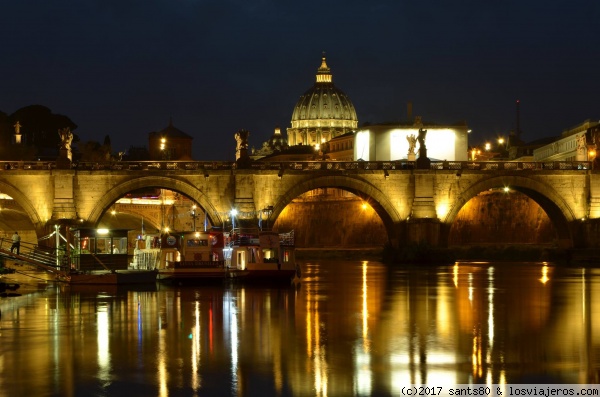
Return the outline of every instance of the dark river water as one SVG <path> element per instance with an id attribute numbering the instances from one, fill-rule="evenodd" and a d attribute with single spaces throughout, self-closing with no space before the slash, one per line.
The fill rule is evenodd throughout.
<path id="1" fill-rule="evenodd" d="M 399 396 L 402 386 L 414 384 L 434 385 L 540 383 L 598 383 L 600 378 L 600 269 L 564 268 L 541 264 L 460 263 L 453 266 L 392 269 L 373 261 L 323 261 L 303 263 L 303 280 L 299 285 L 257 286 L 234 284 L 186 286 L 112 287 L 71 287 L 20 275 L 5 275 L 4 279 L 21 281 L 20 296 L 0 297 L 0 396 Z"/>

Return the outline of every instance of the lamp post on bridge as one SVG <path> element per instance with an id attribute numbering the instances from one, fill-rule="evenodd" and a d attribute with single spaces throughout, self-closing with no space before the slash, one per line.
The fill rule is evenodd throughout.
<path id="1" fill-rule="evenodd" d="M 197 216 L 198 216 L 196 211 L 197 207 L 195 204 L 191 207 L 190 216 L 192 217 L 193 223 L 193 230 L 196 234 L 197 233 L 196 226 L 196 220 Z"/>

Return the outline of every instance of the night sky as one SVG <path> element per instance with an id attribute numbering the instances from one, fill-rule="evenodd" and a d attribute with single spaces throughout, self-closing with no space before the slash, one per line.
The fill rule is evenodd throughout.
<path id="1" fill-rule="evenodd" d="M 444 124 L 465 120 L 472 130 L 471 144 L 504 135 L 516 127 L 515 101 L 520 100 L 522 140 L 529 141 L 558 134 L 586 119 L 600 119 L 600 2 L 596 0 L 417 1 L 389 0 L 301 1 L 233 0 L 114 0 L 42 1 L 20 0 L 3 3 L 0 14 L 3 56 L 0 63 L 0 110 L 9 114 L 26 105 L 41 104 L 74 120 L 80 139 L 102 141 L 109 134 L 115 152 L 134 146 L 148 146 L 148 132 L 164 129 L 172 117 L 174 126 L 194 137 L 193 158 L 200 160 L 235 160 L 235 132 L 242 128 L 250 131 L 250 146 L 259 148 L 278 125 L 286 132 L 297 98 L 312 86 L 324 51 L 332 72 L 334 84 L 348 95 L 357 109 L 359 124 L 405 120 L 407 102 L 413 102 L 413 115 L 422 115 L 423 121 Z"/>

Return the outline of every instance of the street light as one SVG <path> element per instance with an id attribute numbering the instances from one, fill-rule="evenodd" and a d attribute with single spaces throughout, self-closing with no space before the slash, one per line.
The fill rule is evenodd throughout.
<path id="1" fill-rule="evenodd" d="M 197 208 L 195 204 L 191 207 L 191 209 L 190 214 L 192 218 L 193 222 L 193 231 L 196 232 L 196 220 L 197 216 L 196 209 Z"/>
<path id="2" fill-rule="evenodd" d="M 232 218 L 232 229 L 235 229 L 235 217 L 238 213 L 239 212 L 235 209 L 232 209 L 230 213 L 230 214 Z"/>

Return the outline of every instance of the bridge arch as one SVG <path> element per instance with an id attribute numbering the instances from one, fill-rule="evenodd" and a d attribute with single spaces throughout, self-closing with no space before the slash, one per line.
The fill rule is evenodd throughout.
<path id="1" fill-rule="evenodd" d="M 341 177 L 333 177 L 322 176 L 308 179 L 296 184 L 279 197 L 279 199 L 275 204 L 272 213 L 269 218 L 270 222 L 275 222 L 279 215 L 292 200 L 306 192 L 321 188 L 337 188 L 346 190 L 366 200 L 378 215 L 381 219 L 388 233 L 388 240 L 398 240 L 398 234 L 396 226 L 401 221 L 399 213 L 384 193 L 374 185 L 360 178 L 343 176 Z"/>
<path id="2" fill-rule="evenodd" d="M 447 244 L 451 227 L 459 212 L 467 202 L 480 193 L 489 189 L 509 187 L 511 189 L 523 193 L 536 202 L 546 213 L 552 222 L 557 233 L 560 248 L 571 248 L 574 244 L 574 236 L 575 232 L 572 228 L 573 224 L 577 219 L 573 210 L 556 190 L 544 183 L 531 178 L 515 175 L 504 175 L 490 178 L 483 179 L 475 183 L 465 190 L 457 197 L 445 218 L 441 219 L 443 227 L 440 241 L 443 245 Z"/>
<path id="3" fill-rule="evenodd" d="M 222 223 L 219 213 L 207 196 L 189 181 L 171 177 L 153 176 L 134 178 L 124 181 L 109 189 L 95 205 L 89 215 L 87 221 L 94 225 L 98 224 L 102 216 L 111 205 L 128 193 L 139 189 L 151 187 L 162 188 L 172 190 L 182 194 L 197 202 L 200 206 L 206 210 L 208 218 L 212 225 Z"/>
<path id="4" fill-rule="evenodd" d="M 11 197 L 23 210 L 28 218 L 32 223 L 34 228 L 38 234 L 42 233 L 46 224 L 50 217 L 50 213 L 47 214 L 47 219 L 42 219 L 39 213 L 27 195 L 15 188 L 10 184 L 0 181 L 0 191 L 1 191 Z"/>

